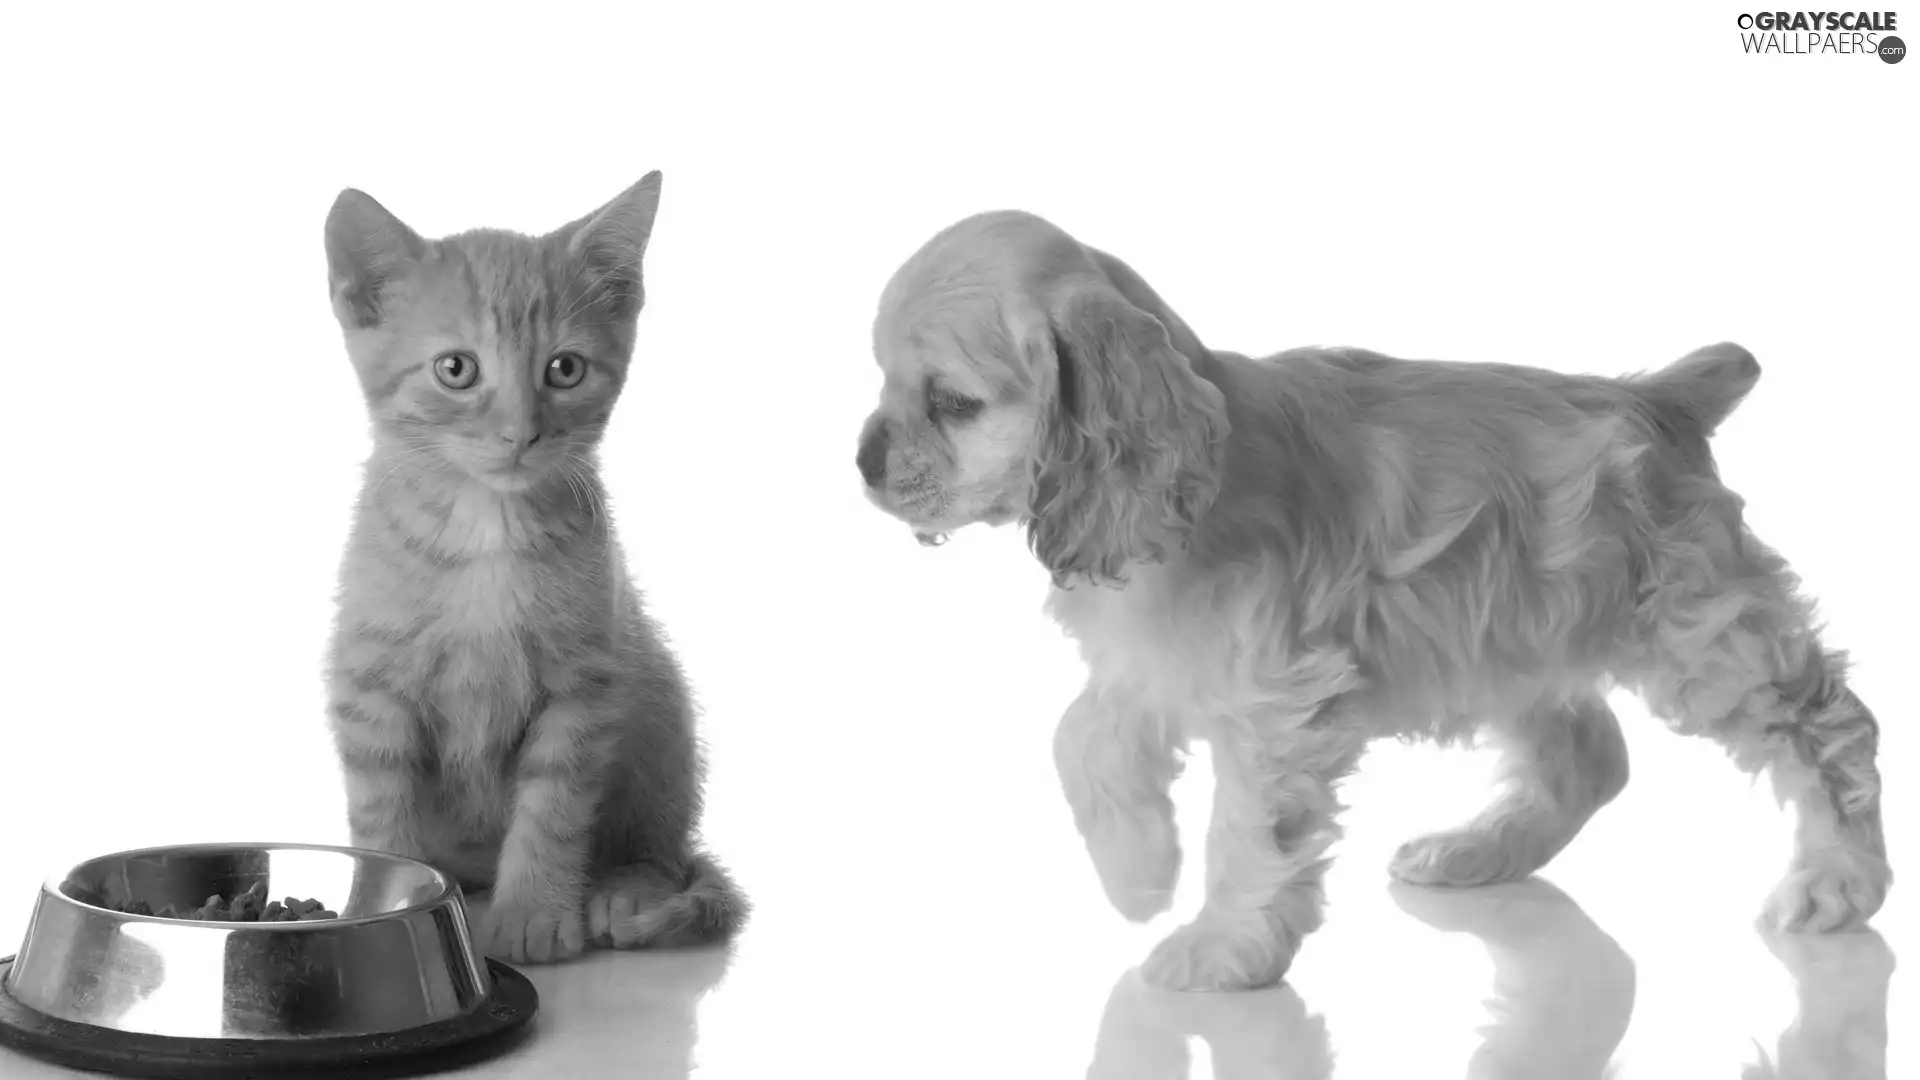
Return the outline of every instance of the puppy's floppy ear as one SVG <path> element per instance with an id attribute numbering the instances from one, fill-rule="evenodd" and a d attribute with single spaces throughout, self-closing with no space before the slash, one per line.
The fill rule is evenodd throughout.
<path id="1" fill-rule="evenodd" d="M 350 330 L 377 326 L 385 316 L 384 302 L 389 285 L 407 263 L 419 260 L 426 253 L 426 242 L 372 197 L 354 188 L 341 191 L 326 220 L 325 243 L 328 258 L 330 291 L 337 319 Z"/>
<path id="2" fill-rule="evenodd" d="M 1159 562 L 1180 549 L 1219 488 L 1221 440 L 1229 429 L 1221 390 L 1192 371 L 1189 360 L 1172 347 L 1165 324 L 1104 283 L 1073 287 L 1027 343 L 1043 386 L 1041 428 L 1036 443 L 1028 524 L 1030 546 L 1060 585 L 1081 577 L 1096 583 L 1119 583 L 1129 562 Z"/>
<path id="3" fill-rule="evenodd" d="M 644 303 L 642 264 L 656 216 L 662 185 L 662 174 L 656 169 L 592 214 L 558 231 L 566 237 L 567 251 L 584 286 L 593 291 L 615 319 L 635 319 Z"/>

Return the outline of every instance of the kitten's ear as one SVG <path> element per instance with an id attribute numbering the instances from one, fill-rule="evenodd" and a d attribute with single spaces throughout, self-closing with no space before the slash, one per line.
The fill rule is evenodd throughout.
<path id="1" fill-rule="evenodd" d="M 383 292 L 399 270 L 424 256 L 427 242 L 370 196 L 350 187 L 339 194 L 328 216 L 325 231 L 331 296 L 337 317 L 349 329 L 376 326 L 384 317 Z"/>
<path id="2" fill-rule="evenodd" d="M 586 283 L 622 317 L 636 316 L 643 303 L 642 262 L 651 235 L 660 196 L 662 173 L 656 169 L 592 214 L 564 228 L 568 253 L 583 270 Z"/>

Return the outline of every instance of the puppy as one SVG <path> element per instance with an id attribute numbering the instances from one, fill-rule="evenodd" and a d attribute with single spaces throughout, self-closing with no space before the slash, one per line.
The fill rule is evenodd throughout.
<path id="1" fill-rule="evenodd" d="M 1203 909 L 1153 950 L 1143 970 L 1155 985 L 1195 989 L 1253 988 L 1278 981 L 1322 913 L 1322 877 L 1338 809 L 1333 787 L 1376 737 L 1485 738 L 1504 751 L 1505 790 L 1473 823 L 1405 844 L 1391 870 L 1409 883 L 1466 886 L 1523 877 L 1545 865 L 1628 780 L 1625 743 L 1604 695 L 1614 684 L 1634 688 L 1674 730 L 1717 740 L 1745 770 L 1765 770 L 1799 815 L 1792 866 L 1765 908 L 1772 925 L 1814 932 L 1858 927 L 1880 907 L 1890 883 L 1880 816 L 1876 720 L 1845 684 L 1845 656 L 1823 647 L 1789 566 L 1742 523 L 1742 500 L 1719 481 L 1707 439 L 1759 378 L 1755 358 L 1735 344 L 1710 345 L 1647 377 L 1581 377 L 1516 366 L 1404 361 L 1354 348 L 1300 348 L 1260 360 L 1209 349 L 1129 266 L 1027 213 L 996 212 L 967 219 L 932 238 L 886 285 L 873 334 L 885 389 L 862 434 L 856 460 L 872 500 L 930 543 L 967 524 L 1020 522 L 1055 584 L 1047 608 L 1079 645 L 1090 678 L 1059 724 L 1054 751 L 1066 797 L 1110 901 L 1141 922 L 1168 909 L 1180 859 L 1168 790 L 1189 739 L 1207 740 L 1217 772 Z"/>

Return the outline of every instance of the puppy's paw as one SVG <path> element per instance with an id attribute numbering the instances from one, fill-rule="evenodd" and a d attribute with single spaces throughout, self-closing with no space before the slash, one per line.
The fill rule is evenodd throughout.
<path id="1" fill-rule="evenodd" d="M 1177 833 L 1170 815 L 1143 808 L 1135 813 L 1110 817 L 1089 828 L 1085 836 L 1087 848 L 1111 905 L 1129 921 L 1146 922 L 1170 909 L 1182 859 Z"/>
<path id="2" fill-rule="evenodd" d="M 579 908 L 494 897 L 480 920 L 477 941 L 483 952 L 493 957 L 515 963 L 545 963 L 567 960 L 579 955 L 585 947 L 585 921 Z"/>
<path id="3" fill-rule="evenodd" d="M 1880 909 L 1892 880 L 1886 861 L 1876 856 L 1838 848 L 1799 859 L 1768 899 L 1762 922 L 1771 929 L 1799 933 L 1828 933 L 1859 929 Z"/>
<path id="4" fill-rule="evenodd" d="M 1525 877 L 1538 867 L 1531 858 L 1513 851 L 1507 838 L 1474 831 L 1460 830 L 1421 837 L 1402 845 L 1390 863 L 1389 872 L 1401 881 L 1426 886 L 1470 887 Z"/>
<path id="5" fill-rule="evenodd" d="M 1202 917 L 1177 930 L 1154 948 L 1141 970 L 1143 979 L 1150 985 L 1164 989 L 1187 991 L 1237 991 L 1263 988 L 1279 982 L 1289 968 L 1298 946 L 1297 939 L 1273 932 L 1265 919 L 1253 920 L 1251 925 L 1235 926 Z"/>

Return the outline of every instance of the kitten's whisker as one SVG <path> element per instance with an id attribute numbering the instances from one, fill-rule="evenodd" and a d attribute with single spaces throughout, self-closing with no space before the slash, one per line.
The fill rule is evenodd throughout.
<path id="1" fill-rule="evenodd" d="M 597 478 L 592 461 L 570 451 L 564 464 L 569 473 L 579 475 L 585 488 L 590 513 L 598 520 L 601 544 L 612 544 L 612 531 L 611 516 L 602 487 Z"/>
<path id="2" fill-rule="evenodd" d="M 422 442 L 414 445 L 403 445 L 396 450 L 387 450 L 383 452 L 377 448 L 367 461 L 366 465 L 369 470 L 378 462 L 391 463 L 386 472 L 369 487 L 378 489 L 383 486 L 403 469 L 419 463 L 424 459 L 432 466 L 432 471 L 442 471 L 447 467 L 445 462 L 435 460 L 428 456 L 437 448 L 434 444 Z"/>
<path id="3" fill-rule="evenodd" d="M 590 528 L 592 513 L 589 494 L 583 487 L 576 476 L 569 460 L 561 463 L 559 472 L 568 485 L 574 496 L 576 508 L 588 514 Z"/>

